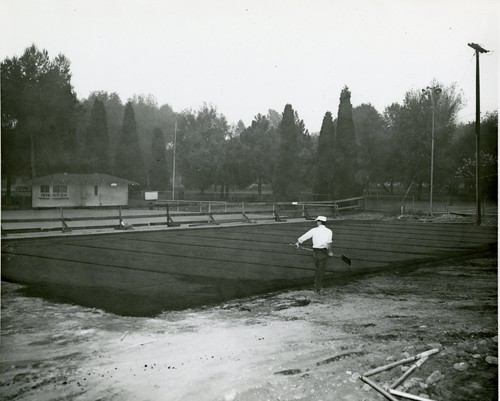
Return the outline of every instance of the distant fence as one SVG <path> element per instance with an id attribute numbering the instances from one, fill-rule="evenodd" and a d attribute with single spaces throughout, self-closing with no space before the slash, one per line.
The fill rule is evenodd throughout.
<path id="1" fill-rule="evenodd" d="M 418 209 L 422 209 L 423 206 L 428 208 L 429 202 L 424 203 L 420 201 L 416 202 L 413 195 L 407 197 L 403 196 L 383 195 L 376 194 L 374 195 L 364 195 L 364 208 L 365 210 L 386 212 L 406 214 L 413 213 Z"/>
<path id="2" fill-rule="evenodd" d="M 396 196 L 375 194 L 373 195 L 365 195 L 363 209 L 370 211 L 385 212 L 402 215 L 409 214 L 430 214 L 430 199 L 417 199 L 414 195 L 406 196 Z M 434 198 L 432 209 L 433 214 L 450 214 L 476 215 L 476 205 L 474 201 L 465 200 L 461 197 L 441 197 L 439 198 Z M 498 215 L 498 205 L 494 202 L 482 202 L 482 214 L 494 216 Z"/>
<path id="3" fill-rule="evenodd" d="M 176 190 L 174 194 L 172 191 L 156 191 L 159 200 L 199 201 L 212 202 L 222 202 L 237 203 L 264 202 L 271 203 L 279 201 L 271 190 L 265 190 L 260 194 L 254 191 L 232 191 L 228 193 L 222 193 L 218 191 L 205 191 L 203 192 L 191 190 L 179 191 Z M 145 197 L 146 191 L 129 191 L 129 204 L 132 206 L 140 206 L 147 203 Z M 308 191 L 304 191 L 299 194 L 298 198 L 302 201 L 312 201 L 324 198 L 328 200 L 326 195 L 320 195 L 314 194 Z"/>
<path id="4" fill-rule="evenodd" d="M 255 223 L 260 221 L 283 222 L 292 219 L 300 219 L 313 220 L 318 215 L 324 215 L 330 218 L 336 217 L 343 211 L 362 209 L 363 197 L 326 202 L 278 202 L 272 203 L 262 202 L 242 203 L 211 201 L 155 201 L 149 206 L 149 210 L 128 208 L 84 209 L 61 209 L 43 210 L 43 214 L 34 213 L 28 216 L 19 215 L 15 217 L 2 216 L 2 236 L 19 233 L 56 232 L 68 233 L 74 230 L 131 230 L 135 227 L 150 227 L 154 226 L 173 227 L 183 225 L 192 226 L 225 224 L 230 223 Z"/>

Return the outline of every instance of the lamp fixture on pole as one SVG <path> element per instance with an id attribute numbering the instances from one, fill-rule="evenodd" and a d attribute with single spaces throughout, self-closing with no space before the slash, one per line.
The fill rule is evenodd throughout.
<path id="1" fill-rule="evenodd" d="M 438 95 L 443 91 L 438 87 L 427 87 L 426 89 L 422 89 L 422 93 L 429 93 L 432 105 L 431 107 L 432 113 L 431 141 L 431 156 L 430 179 L 429 207 L 429 212 L 430 216 L 433 216 L 433 195 L 434 159 L 435 125 L 435 99 L 434 95 Z"/>

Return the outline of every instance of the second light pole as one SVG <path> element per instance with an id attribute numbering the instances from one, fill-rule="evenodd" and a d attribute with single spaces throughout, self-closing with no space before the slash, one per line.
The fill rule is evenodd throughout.
<path id="1" fill-rule="evenodd" d="M 433 187 L 434 165 L 434 153 L 435 131 L 435 99 L 434 95 L 438 95 L 443 91 L 438 87 L 428 87 L 422 90 L 423 93 L 429 93 L 432 105 L 431 107 L 432 111 L 432 116 L 431 139 L 431 157 L 430 180 L 430 189 L 429 212 L 432 217 L 433 215 Z"/>

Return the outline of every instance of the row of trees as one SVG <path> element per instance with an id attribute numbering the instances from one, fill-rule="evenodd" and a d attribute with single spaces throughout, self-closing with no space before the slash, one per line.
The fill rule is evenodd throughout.
<path id="1" fill-rule="evenodd" d="M 96 92 L 79 102 L 72 88 L 69 62 L 62 54 L 51 60 L 46 51 L 40 51 L 33 45 L 20 57 L 7 58 L 2 63 L 2 178 L 7 179 L 7 191 L 13 176 L 39 176 L 57 172 L 109 173 L 141 183 L 143 189 L 166 190 L 171 183 L 174 142 L 179 176 L 185 186 L 202 192 L 215 185 L 220 189 L 222 197 L 226 197 L 230 190 L 256 184 L 260 194 L 264 184 L 271 184 L 276 200 L 298 200 L 302 191 L 312 190 L 319 199 L 339 199 L 358 195 L 379 183 L 390 193 L 395 182 L 416 186 L 419 195 L 429 179 L 432 107 L 435 107 L 435 186 L 454 194 L 461 185 L 468 189 L 473 184 L 474 156 L 474 124 L 456 125 L 456 116 L 462 105 L 461 95 L 455 86 L 446 87 L 434 81 L 431 86 L 441 86 L 442 92 L 433 104 L 424 92 L 412 91 L 407 93 L 402 104 L 395 103 L 387 107 L 381 115 L 370 103 L 352 107 L 349 88 L 342 88 L 337 115 L 325 112 L 319 135 L 311 135 L 291 104 L 287 104 L 282 113 L 270 109 L 266 115 L 258 114 L 247 128 L 241 121 L 235 126 L 230 126 L 225 118 L 214 106 L 204 105 L 197 111 L 187 110 L 176 114 L 169 105 L 159 106 L 153 97 L 135 96 L 124 105 L 116 93 Z M 498 115 L 496 111 L 486 115 L 482 120 L 483 184 L 490 197 L 496 197 L 496 183 Z"/>

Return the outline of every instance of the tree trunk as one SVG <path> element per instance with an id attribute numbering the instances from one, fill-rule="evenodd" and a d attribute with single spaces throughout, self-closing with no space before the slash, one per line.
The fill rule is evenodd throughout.
<path id="1" fill-rule="evenodd" d="M 6 190 L 5 201 L 5 205 L 10 205 L 11 201 L 11 190 L 12 178 L 10 174 L 8 174 L 6 178 Z"/>
<path id="2" fill-rule="evenodd" d="M 423 185 L 423 181 L 421 180 L 419 180 L 417 194 L 417 200 L 421 200 Z"/>
<path id="3" fill-rule="evenodd" d="M 36 174 L 35 159 L 36 161 L 35 152 L 35 147 L 33 131 L 31 128 L 30 133 L 30 164 L 31 178 L 34 179 L 36 178 Z"/>

